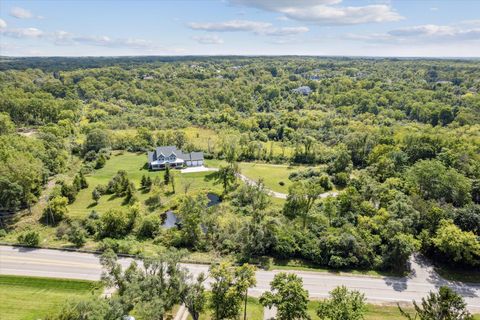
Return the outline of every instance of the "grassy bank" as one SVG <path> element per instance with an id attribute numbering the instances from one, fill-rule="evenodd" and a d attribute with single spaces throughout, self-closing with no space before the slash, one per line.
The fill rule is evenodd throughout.
<path id="1" fill-rule="evenodd" d="M 0 275 L 0 319 L 21 320 L 40 319 L 47 315 L 57 311 L 67 300 L 87 297 L 92 294 L 100 294 L 101 290 L 98 283 L 87 281 L 30 277 L 10 276 Z"/>

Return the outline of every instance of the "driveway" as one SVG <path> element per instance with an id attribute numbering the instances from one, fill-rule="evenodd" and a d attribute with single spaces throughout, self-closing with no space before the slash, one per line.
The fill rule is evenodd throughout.
<path id="1" fill-rule="evenodd" d="M 181 173 L 192 173 L 199 172 L 214 171 L 218 171 L 218 169 L 216 168 L 210 168 L 203 166 L 198 166 L 194 167 L 189 167 L 181 170 Z"/>

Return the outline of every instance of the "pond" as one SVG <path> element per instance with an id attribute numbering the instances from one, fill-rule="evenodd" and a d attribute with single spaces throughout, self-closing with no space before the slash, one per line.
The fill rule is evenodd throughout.
<path id="1" fill-rule="evenodd" d="M 162 226 L 168 229 L 176 226 L 177 221 L 178 223 L 178 218 L 173 211 L 170 210 L 165 213 L 166 215 L 165 221 L 164 222 Z"/>
<path id="2" fill-rule="evenodd" d="M 209 200 L 207 207 L 210 207 L 219 204 L 221 201 L 220 197 L 218 195 L 211 193 L 207 193 L 207 197 Z"/>

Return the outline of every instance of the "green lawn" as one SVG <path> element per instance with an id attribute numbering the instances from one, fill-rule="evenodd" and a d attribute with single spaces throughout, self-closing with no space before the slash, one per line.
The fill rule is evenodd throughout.
<path id="1" fill-rule="evenodd" d="M 367 304 L 364 320 L 381 320 L 385 319 L 392 320 L 405 320 L 406 318 L 402 316 L 397 305 L 387 305 Z M 316 313 L 318 307 L 319 301 L 310 301 L 308 307 L 308 314 L 312 317 L 310 318 L 314 320 L 319 318 Z M 402 309 L 408 313 L 413 314 L 414 310 L 412 306 L 406 307 L 402 306 Z M 474 315 L 474 320 L 480 320 L 480 315 Z"/>
<path id="2" fill-rule="evenodd" d="M 263 319 L 263 306 L 259 303 L 258 299 L 252 297 L 248 297 L 247 306 L 247 319 L 255 320 L 259 320 Z M 210 311 L 206 310 L 205 312 L 201 314 L 200 319 L 204 320 L 208 320 L 213 319 Z M 244 310 L 242 304 L 241 319 L 243 319 Z M 193 318 L 189 315 L 187 319 L 191 320 Z"/>
<path id="3" fill-rule="evenodd" d="M 99 294 L 100 291 L 99 284 L 95 282 L 74 280 L 54 279 L 30 277 L 8 276 L 0 275 L 0 319 L 19 320 L 40 319 L 48 314 L 57 311 L 67 300 L 72 299 L 86 297 L 92 294 Z"/>
<path id="4" fill-rule="evenodd" d="M 150 176 L 153 180 L 157 175 L 163 179 L 164 171 L 150 171 L 144 168 L 147 159 L 145 153 L 132 153 L 126 152 L 112 155 L 103 168 L 94 171 L 86 176 L 89 187 L 80 191 L 74 203 L 69 206 L 69 213 L 71 217 L 82 218 L 86 216 L 93 210 L 102 213 L 112 208 L 124 206 L 124 199 L 109 195 L 102 196 L 98 204 L 95 204 L 91 195 L 94 188 L 100 184 L 106 185 L 112 177 L 120 170 L 125 170 L 129 179 L 134 182 L 139 189 L 142 175 Z M 207 193 L 208 191 L 221 192 L 221 185 L 213 185 L 213 181 L 209 181 L 205 178 L 212 172 L 185 173 L 184 174 L 177 170 L 172 170 L 175 176 L 175 184 L 176 194 L 184 194 L 185 186 L 189 185 L 188 192 L 202 192 Z M 164 187 L 164 195 L 161 200 L 166 206 L 173 197 L 170 193 L 172 186 Z M 139 190 L 137 195 L 142 204 L 150 195 Z"/>
<path id="5" fill-rule="evenodd" d="M 295 166 L 271 164 L 266 163 L 244 162 L 239 162 L 238 164 L 242 174 L 253 180 L 263 179 L 265 186 L 269 189 L 277 192 L 288 193 L 288 189 L 292 182 L 288 178 L 290 174 L 297 171 L 304 170 L 309 167 L 303 166 Z M 227 163 L 225 161 L 212 159 L 206 161 L 206 165 L 210 167 L 218 167 Z M 283 182 L 283 186 L 279 183 Z"/>

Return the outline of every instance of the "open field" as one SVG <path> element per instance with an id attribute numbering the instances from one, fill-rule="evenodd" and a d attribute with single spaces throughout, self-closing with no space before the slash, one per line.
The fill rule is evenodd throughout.
<path id="1" fill-rule="evenodd" d="M 243 162 L 239 162 L 238 165 L 242 174 L 251 179 L 256 181 L 262 179 L 267 189 L 283 193 L 288 193 L 288 189 L 292 182 L 288 178 L 291 173 L 306 169 L 306 166 L 295 166 L 271 164 L 267 163 Z M 218 167 L 227 163 L 225 161 L 212 159 L 206 161 L 206 165 L 210 167 Z"/>
<path id="2" fill-rule="evenodd" d="M 99 284 L 95 282 L 76 280 L 69 280 L 49 278 L 10 276 L 0 275 L 0 318 L 12 320 L 31 320 L 39 319 L 49 314 L 58 310 L 67 300 L 72 299 L 86 297 L 92 294 L 100 294 Z"/>
<path id="3" fill-rule="evenodd" d="M 405 320 L 406 318 L 402 316 L 399 310 L 398 306 L 389 304 L 390 305 L 367 304 L 364 320 L 382 320 L 386 319 L 391 320 Z M 315 314 L 318 307 L 319 301 L 310 301 L 308 307 L 308 313 L 313 320 L 320 318 Z M 402 306 L 403 310 L 408 313 L 413 314 L 414 312 L 413 306 Z M 474 315 L 475 320 L 480 320 L 480 315 L 476 314 L 478 315 Z"/>
<path id="4" fill-rule="evenodd" d="M 82 218 L 86 216 L 93 210 L 102 213 L 112 208 L 124 206 L 124 199 L 109 195 L 102 196 L 96 205 L 92 199 L 92 191 L 99 184 L 106 185 L 113 176 L 120 170 L 125 170 L 129 179 L 139 188 L 142 175 L 149 176 L 153 179 L 159 176 L 163 181 L 164 171 L 155 171 L 157 172 L 150 171 L 144 167 L 146 160 L 146 154 L 142 153 L 130 153 L 126 152 L 113 154 L 104 167 L 85 176 L 90 187 L 79 192 L 75 201 L 69 207 L 69 213 L 71 217 Z M 207 172 L 187 173 L 183 174 L 176 170 L 172 170 L 175 176 L 175 189 L 177 194 L 184 194 L 185 186 L 189 186 L 188 191 L 197 193 L 202 192 L 206 193 L 210 191 L 217 192 L 221 192 L 221 186 L 213 184 L 213 181 L 209 181 L 204 178 L 212 172 Z M 162 189 L 163 193 L 162 202 L 166 207 L 173 196 L 171 193 L 172 188 L 169 186 Z M 140 190 L 139 189 L 137 196 L 142 204 L 150 195 Z"/>

